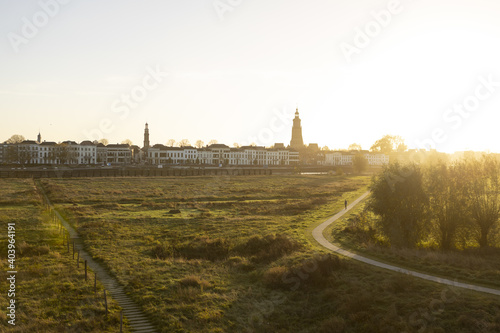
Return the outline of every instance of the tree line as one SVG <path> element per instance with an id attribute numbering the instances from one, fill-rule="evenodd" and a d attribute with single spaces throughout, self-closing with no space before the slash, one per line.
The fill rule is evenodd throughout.
<path id="1" fill-rule="evenodd" d="M 393 247 L 415 247 L 427 244 L 435 245 L 444 250 L 479 246 L 483 248 L 493 245 L 491 240 L 499 230 L 500 204 L 500 162 L 492 155 L 483 155 L 482 159 L 466 159 L 452 163 L 439 162 L 427 165 L 394 163 L 386 167 L 383 172 L 373 179 L 371 187 L 372 194 L 367 208 L 377 216 L 374 223 L 376 230 L 386 238 Z"/>

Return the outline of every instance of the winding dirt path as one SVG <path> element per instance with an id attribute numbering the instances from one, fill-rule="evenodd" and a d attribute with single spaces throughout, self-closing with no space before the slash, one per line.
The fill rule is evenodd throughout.
<path id="1" fill-rule="evenodd" d="M 324 230 L 331 224 L 341 217 L 360 202 L 368 196 L 371 192 L 366 192 L 363 194 L 349 205 L 348 205 L 347 209 L 344 209 L 328 219 L 313 230 L 312 233 L 314 239 L 324 247 L 337 253 L 355 260 L 363 262 L 370 265 L 413 276 L 438 283 L 472 290 L 495 295 L 500 296 L 500 290 L 478 286 L 472 284 L 462 283 L 430 275 L 421 273 L 396 266 L 387 264 L 361 256 L 343 249 L 330 243 L 323 235 Z"/>

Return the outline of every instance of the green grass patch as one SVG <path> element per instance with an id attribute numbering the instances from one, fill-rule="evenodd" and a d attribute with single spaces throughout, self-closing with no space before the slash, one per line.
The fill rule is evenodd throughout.
<path id="1" fill-rule="evenodd" d="M 318 175 L 223 177 L 48 179 L 43 182 L 57 208 L 79 232 L 92 255 L 100 260 L 124 286 L 126 290 L 151 318 L 162 332 L 408 332 L 419 330 L 469 332 L 474 325 L 484 325 L 493 332 L 500 325 L 498 298 L 466 291 L 450 291 L 445 287 L 330 255 L 317 244 L 310 234 L 313 228 L 343 208 L 345 198 L 351 202 L 368 189 L 369 177 Z M 448 295 L 441 311 L 435 312 L 433 307 L 443 294 Z M 181 214 L 170 214 L 171 209 L 179 209 Z M 464 316 L 460 323 L 456 322 L 459 316 Z"/>

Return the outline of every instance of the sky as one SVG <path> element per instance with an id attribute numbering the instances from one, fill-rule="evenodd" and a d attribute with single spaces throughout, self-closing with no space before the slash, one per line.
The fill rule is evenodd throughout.
<path id="1" fill-rule="evenodd" d="M 142 147 L 144 124 L 149 123 L 151 144 L 165 143 L 170 139 L 208 142 L 213 140 L 230 145 L 234 143 L 270 146 L 276 142 L 290 143 L 293 113 L 299 108 L 305 144 L 314 143 L 334 149 L 344 149 L 354 142 L 366 149 L 385 134 L 402 136 L 410 148 L 433 148 L 445 152 L 470 150 L 500 152 L 498 133 L 500 99 L 500 2 L 492 0 L 368 0 L 109 0 L 105 1 L 89 0 L 0 0 L 0 142 L 16 133 L 35 140 L 39 130 L 46 141 L 108 139 L 111 144 L 127 139 Z"/>

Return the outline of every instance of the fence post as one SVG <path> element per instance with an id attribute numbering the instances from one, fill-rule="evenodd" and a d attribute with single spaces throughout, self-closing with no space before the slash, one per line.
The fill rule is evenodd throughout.
<path id="1" fill-rule="evenodd" d="M 75 249 L 75 245 L 73 240 L 72 244 L 73 242 L 73 258 L 74 260 Z"/>
<path id="2" fill-rule="evenodd" d="M 79 251 L 77 251 L 77 268 L 79 268 Z"/>
<path id="3" fill-rule="evenodd" d="M 85 260 L 85 281 L 87 281 L 87 260 Z"/>
<path id="4" fill-rule="evenodd" d="M 108 315 L 108 307 L 107 302 L 106 291 L 104 288 L 104 295 L 105 307 L 106 315 Z"/>

